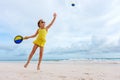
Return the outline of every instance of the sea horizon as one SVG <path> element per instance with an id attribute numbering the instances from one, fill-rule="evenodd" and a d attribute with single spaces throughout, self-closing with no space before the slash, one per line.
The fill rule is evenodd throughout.
<path id="1" fill-rule="evenodd" d="M 112 61 L 120 61 L 120 53 L 112 53 L 114 52 L 108 53 L 100 53 L 96 52 L 92 53 L 84 52 L 70 52 L 72 53 L 61 52 L 60 53 L 56 52 L 52 53 L 54 52 L 50 53 L 44 53 L 43 57 L 43 61 L 74 61 L 87 60 L 91 60 L 95 61 L 93 60 L 100 61 L 107 61 L 105 60 Z M 11 54 L 8 54 L 6 57 L 5 53 L 3 57 L 1 53 L 0 61 L 27 61 L 29 54 L 25 54 L 24 52 L 24 55 L 19 53 L 19 56 L 16 52 L 16 54 L 15 53 Z M 32 61 L 38 61 L 39 54 L 35 54 L 32 58 Z"/>
<path id="2" fill-rule="evenodd" d="M 120 58 L 83 58 L 81 59 L 44 59 L 41 61 L 120 61 Z M 3 59 L 5 60 L 0 60 L 0 62 L 5 62 L 3 61 L 8 62 L 13 62 L 16 61 L 14 62 L 18 61 L 17 62 L 21 61 L 25 62 L 23 61 L 27 61 L 27 59 Z M 30 61 L 38 61 L 38 59 L 33 59 Z"/>

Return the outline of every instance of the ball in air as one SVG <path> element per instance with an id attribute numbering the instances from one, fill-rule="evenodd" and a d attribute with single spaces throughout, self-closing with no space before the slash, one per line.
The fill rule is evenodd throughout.
<path id="1" fill-rule="evenodd" d="M 72 3 L 71 6 L 74 7 L 75 5 L 75 3 Z"/>

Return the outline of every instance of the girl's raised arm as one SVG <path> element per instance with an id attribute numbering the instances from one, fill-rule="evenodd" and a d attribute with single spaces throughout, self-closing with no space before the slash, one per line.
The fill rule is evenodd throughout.
<path id="1" fill-rule="evenodd" d="M 57 15 L 58 14 L 54 13 L 53 16 L 54 17 L 50 24 L 46 27 L 47 32 L 50 27 L 51 27 L 55 20 Z"/>

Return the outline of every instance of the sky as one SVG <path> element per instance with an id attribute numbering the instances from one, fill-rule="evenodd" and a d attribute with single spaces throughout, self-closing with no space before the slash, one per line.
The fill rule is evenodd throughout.
<path id="1" fill-rule="evenodd" d="M 14 37 L 17 35 L 27 36 L 32 35 L 35 33 L 38 28 L 37 23 L 39 19 L 43 19 L 46 23 L 47 26 L 50 23 L 53 18 L 53 13 L 55 12 L 57 13 L 57 17 L 55 22 L 49 31 L 47 37 L 47 42 L 45 46 L 45 54 L 50 56 L 49 54 L 59 55 L 62 53 L 67 55 L 68 56 L 72 55 L 76 56 L 80 55 L 76 53 L 81 53 L 82 55 L 82 52 L 89 54 L 89 53 L 93 54 L 90 56 L 95 56 L 99 57 L 102 53 L 110 53 L 110 57 L 120 57 L 120 27 L 120 0 L 29 0 L 0 0 L 0 55 L 0 59 L 13 58 L 17 58 L 21 56 L 22 58 L 28 56 L 32 48 L 33 44 L 32 42 L 36 39 L 35 38 L 23 41 L 20 45 L 14 43 Z M 76 6 L 71 6 L 72 3 L 76 4 L 74 5 Z M 107 57 L 109 56 L 105 54 L 102 56 L 106 55 Z M 81 57 L 85 57 L 87 55 L 85 55 Z M 59 56 L 63 58 L 65 57 L 61 56 Z M 36 51 L 39 52 L 39 49 Z"/>

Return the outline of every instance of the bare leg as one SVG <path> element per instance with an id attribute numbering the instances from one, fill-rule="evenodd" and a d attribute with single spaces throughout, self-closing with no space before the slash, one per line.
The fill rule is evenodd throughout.
<path id="1" fill-rule="evenodd" d="M 34 45 L 32 50 L 30 54 L 27 62 L 24 66 L 26 69 L 31 59 L 35 52 L 38 47 L 37 45 Z"/>
<path id="2" fill-rule="evenodd" d="M 43 55 L 44 47 L 40 47 L 39 59 L 38 63 L 37 70 L 40 70 L 40 66 L 42 59 Z"/>

